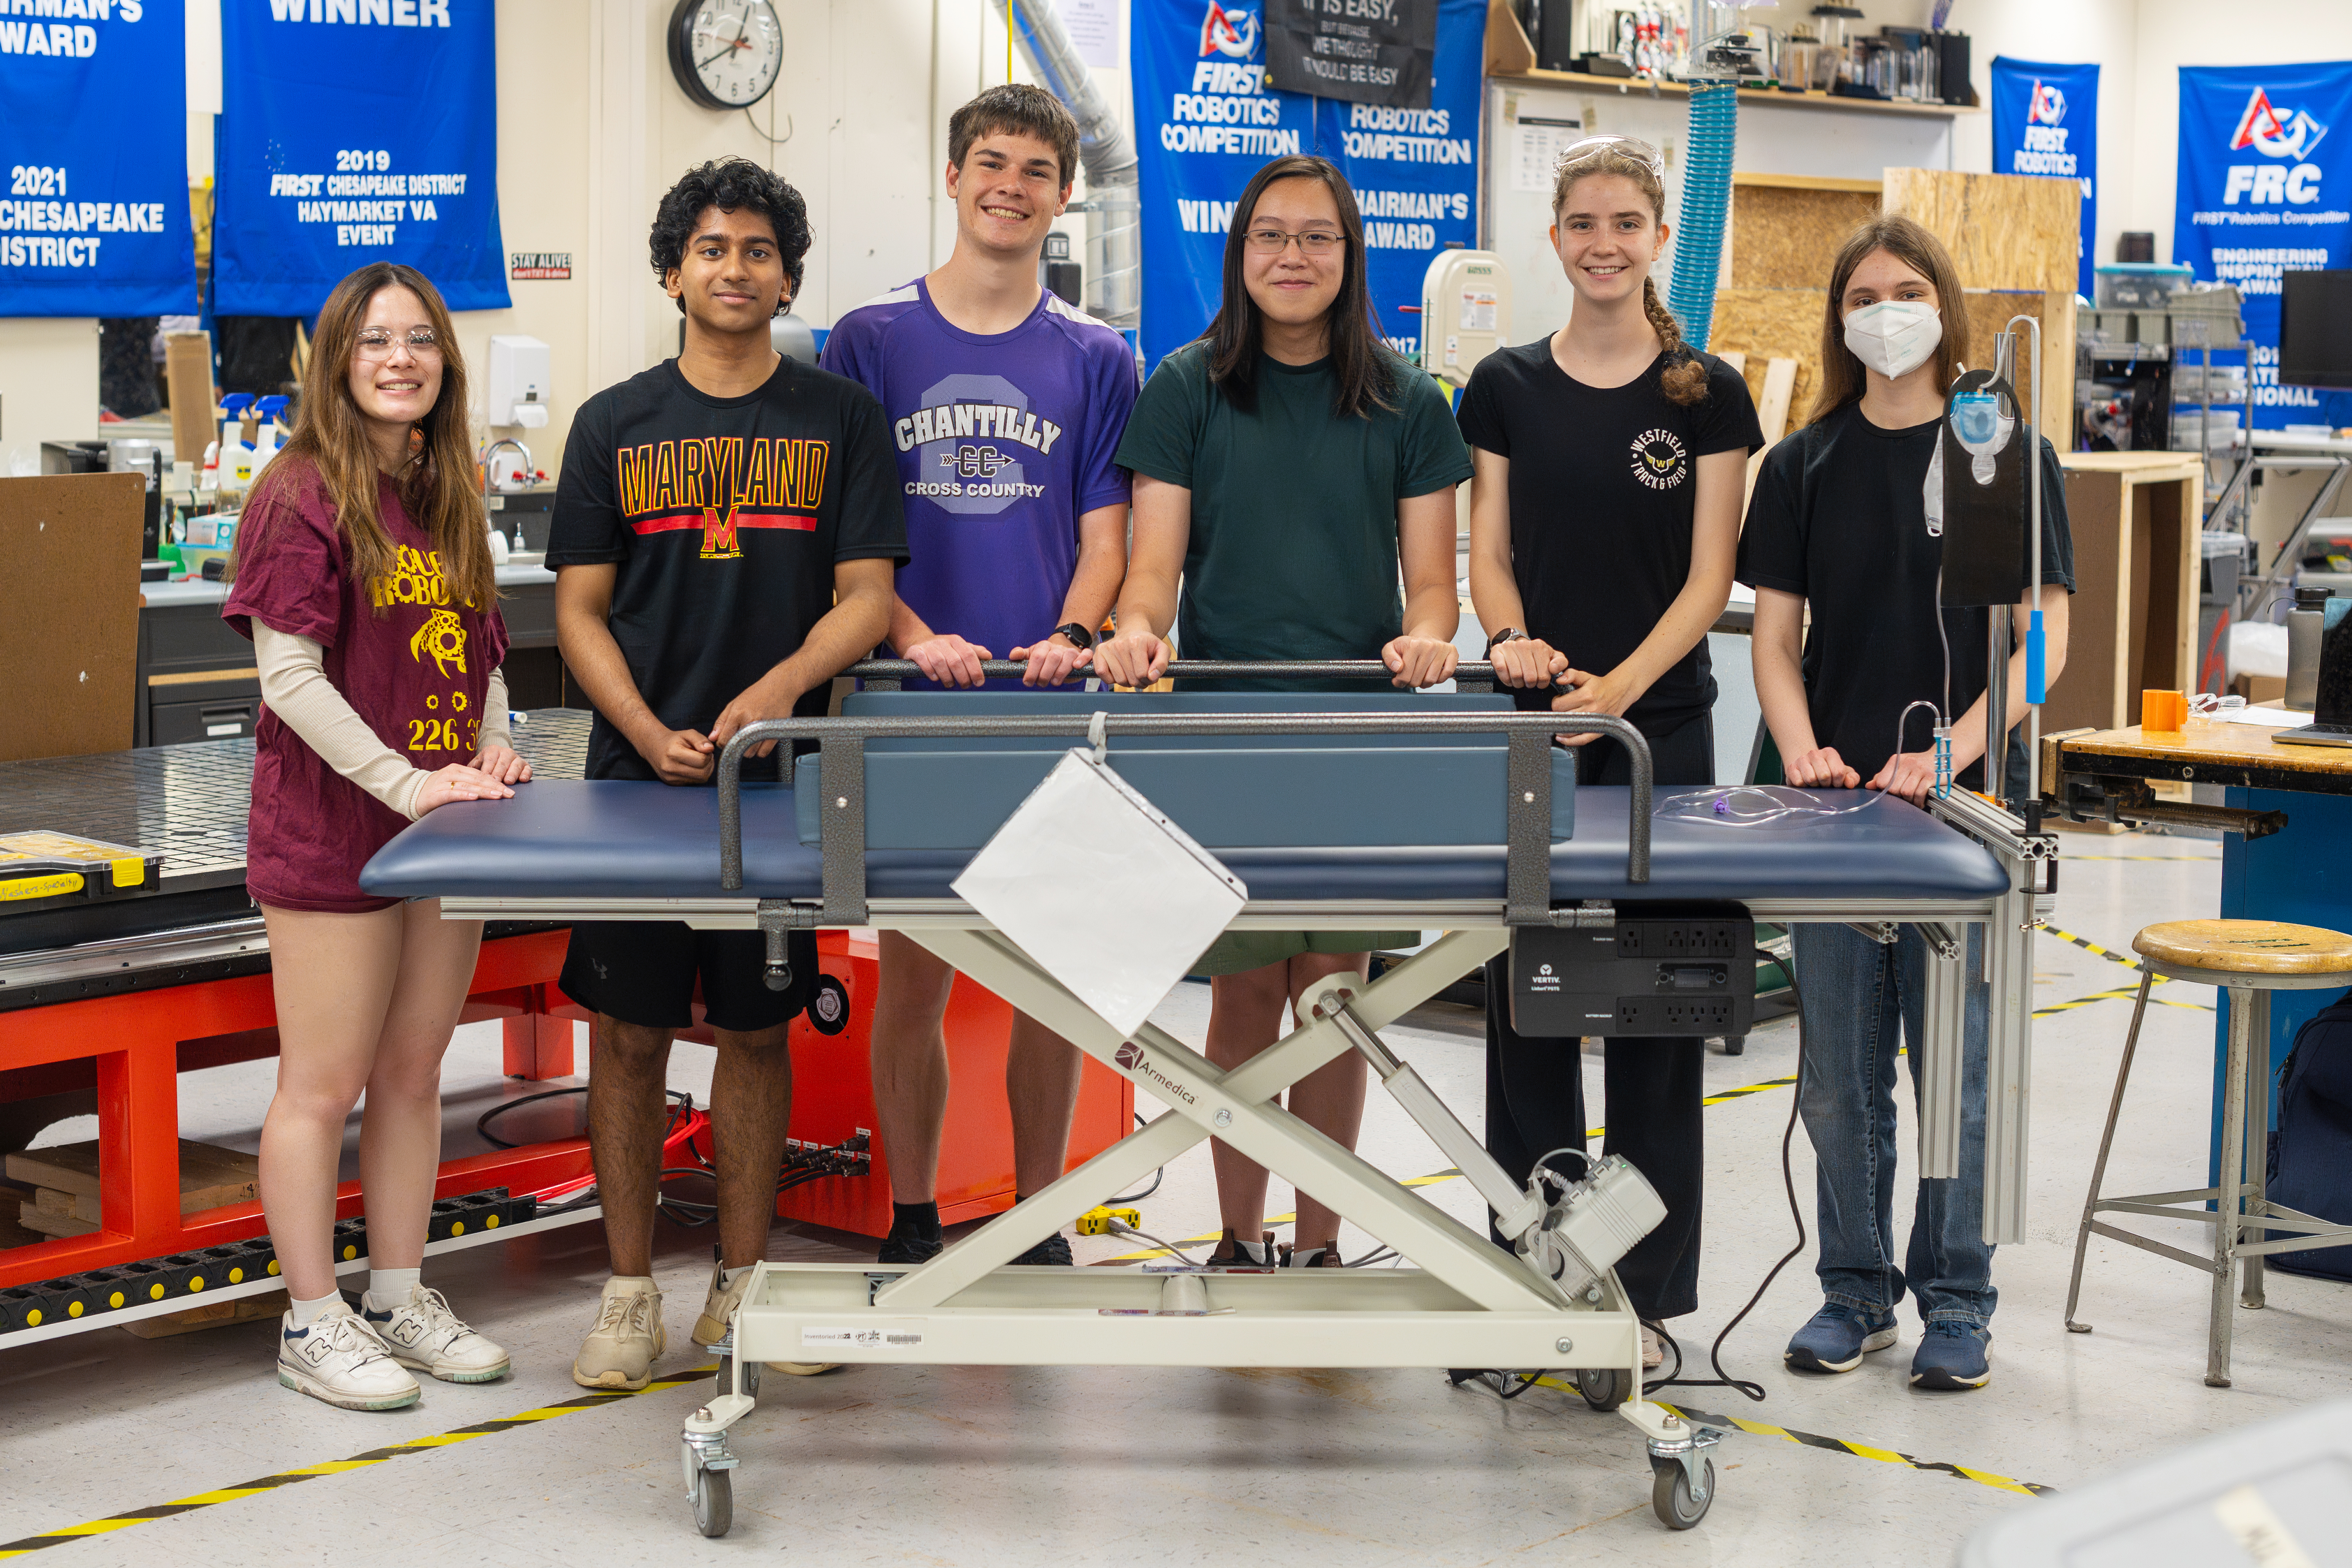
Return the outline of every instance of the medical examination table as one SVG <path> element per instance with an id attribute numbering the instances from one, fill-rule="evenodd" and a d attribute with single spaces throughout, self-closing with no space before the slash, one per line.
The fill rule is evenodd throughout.
<path id="1" fill-rule="evenodd" d="M 1247 692 L 950 694 L 866 690 L 845 699 L 840 718 L 763 721 L 730 741 L 714 791 L 621 782 L 533 783 L 509 802 L 446 805 L 407 829 L 373 859 L 362 880 L 375 894 L 440 897 L 447 918 L 667 920 L 765 931 L 774 984 L 792 928 L 868 926 L 901 931 L 1168 1105 L 1167 1112 L 918 1266 L 761 1264 L 722 1353 L 719 1391 L 685 1423 L 681 1460 L 698 1527 L 721 1535 L 731 1519 L 730 1426 L 752 1409 L 763 1361 L 920 1363 L 1544 1368 L 1591 1373 L 1648 1444 L 1657 1514 L 1672 1528 L 1695 1524 L 1713 1500 L 1715 1433 L 1641 1397 L 1639 1326 L 1613 1275 L 1550 1277 L 1287 1113 L 1273 1098 L 1325 1062 L 1355 1049 L 1498 1215 L 1525 1215 L 1543 1195 L 1512 1181 L 1377 1033 L 1508 947 L 1517 928 L 1610 926 L 1625 908 L 1737 902 L 1759 921 L 1850 922 L 1891 942 L 1897 922 L 1921 923 L 1932 945 L 1920 1173 L 1958 1174 L 1962 966 L 1976 925 L 1991 996 L 1985 1234 L 1997 1242 L 2021 1238 L 2033 882 L 2055 845 L 1978 797 L 1959 793 L 1923 812 L 1893 798 L 1838 817 L 1748 830 L 1653 811 L 1646 744 L 1618 718 L 1513 712 L 1503 696 Z M 950 883 L 1064 752 L 1098 742 L 1116 770 L 1247 885 L 1234 929 L 1425 930 L 1442 935 L 1369 984 L 1342 973 L 1308 995 L 1295 1032 L 1231 1072 L 1150 1024 L 1125 1037 L 952 892 Z M 1328 1204 L 1405 1260 L 1394 1268 L 1204 1274 L 1183 1266 L 1013 1268 L 1007 1261 L 1212 1135 Z M 1580 788 L 1556 732 L 1615 736 L 1635 759 L 1631 787 Z M 816 742 L 786 785 L 740 783 L 744 749 L 765 741 Z M 1179 666 L 1172 675 L 1375 675 L 1378 666 Z M 875 663 L 857 673 L 907 676 L 912 667 Z"/>

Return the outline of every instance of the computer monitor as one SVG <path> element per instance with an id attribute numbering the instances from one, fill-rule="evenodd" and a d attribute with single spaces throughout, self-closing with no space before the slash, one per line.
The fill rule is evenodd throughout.
<path id="1" fill-rule="evenodd" d="M 2352 270 L 2285 270 L 2282 278 L 2279 381 L 2283 384 L 2324 388 L 2352 388 Z"/>

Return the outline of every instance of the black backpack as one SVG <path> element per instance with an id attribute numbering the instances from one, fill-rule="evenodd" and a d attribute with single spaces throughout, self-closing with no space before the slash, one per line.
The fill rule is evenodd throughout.
<path id="1" fill-rule="evenodd" d="M 2352 1225 L 2352 990 L 2304 1024 L 2279 1073 L 2276 1127 L 2271 1135 L 2267 1159 L 2267 1196 L 2275 1203 L 2338 1225 Z M 2352 1246 L 2272 1254 L 2269 1265 L 2294 1273 L 2352 1281 Z"/>

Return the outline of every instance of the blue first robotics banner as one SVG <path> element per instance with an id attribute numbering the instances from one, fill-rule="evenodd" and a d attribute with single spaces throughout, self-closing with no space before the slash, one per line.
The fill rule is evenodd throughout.
<path id="1" fill-rule="evenodd" d="M 2244 297 L 2252 426 L 2352 422 L 2352 397 L 2277 384 L 2279 300 L 2283 270 L 2352 267 L 2352 61 L 2263 67 L 2180 68 L 2177 199 L 2172 259 L 2191 267 L 2198 279 L 2235 284 Z"/>
<path id="2" fill-rule="evenodd" d="M 1383 337 L 1404 351 L 1418 349 L 1420 319 L 1398 309 L 1416 305 L 1430 257 L 1448 243 L 1476 244 L 1475 197 L 1486 0 L 1439 0 L 1434 80 L 1426 110 L 1346 102 L 1276 90 L 1265 80 L 1263 7 L 1224 0 L 1132 0 L 1129 44 L 1139 144 L 1143 255 L 1141 346 L 1148 367 L 1202 333 L 1214 314 L 1221 296 L 1224 241 L 1239 196 L 1254 172 L 1274 157 L 1301 153 L 1326 156 L 1346 173 L 1364 218 L 1370 295 Z"/>
<path id="3" fill-rule="evenodd" d="M 492 0 L 223 0 L 224 111 L 217 127 L 214 310 L 222 315 L 311 316 L 341 278 L 370 261 L 400 261 L 425 274 L 453 310 L 502 309 L 509 305 L 498 209 L 495 39 Z"/>
<path id="4" fill-rule="evenodd" d="M 197 295 L 184 157 L 186 115 L 183 0 L 64 0 L 40 5 L 0 0 L 0 317 L 124 317 L 196 313 Z"/>
<path id="5" fill-rule="evenodd" d="M 2076 179 L 2082 193 L 2078 293 L 2095 300 L 2093 247 L 2096 235 L 2097 99 L 2100 71 L 2098 65 L 2056 64 L 1996 58 L 1990 67 L 1994 173 Z"/>

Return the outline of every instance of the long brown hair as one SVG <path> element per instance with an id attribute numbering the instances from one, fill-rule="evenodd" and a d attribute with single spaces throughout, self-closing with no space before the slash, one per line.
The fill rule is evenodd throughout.
<path id="1" fill-rule="evenodd" d="M 1235 205 L 1223 255 L 1222 305 L 1200 341 L 1208 343 L 1210 377 L 1234 405 L 1247 413 L 1255 406 L 1255 380 L 1262 338 L 1260 312 L 1244 282 L 1245 236 L 1263 192 L 1276 181 L 1296 178 L 1318 179 L 1332 193 L 1344 236 L 1342 281 L 1326 317 L 1329 356 L 1335 382 L 1333 413 L 1339 417 L 1369 416 L 1372 409 L 1391 410 L 1396 359 L 1381 341 L 1370 306 L 1362 223 L 1359 206 L 1348 181 L 1335 164 L 1320 157 L 1290 154 L 1267 163 L 1251 178 Z"/>
<path id="2" fill-rule="evenodd" d="M 1556 168 L 1551 206 L 1555 225 L 1576 184 L 1589 176 L 1613 175 L 1631 181 L 1650 200 L 1654 219 L 1663 224 L 1665 207 L 1663 182 L 1655 166 L 1619 138 L 1594 141 L 1581 150 L 1572 149 Z M 1679 322 L 1659 296 L 1654 279 L 1644 272 L 1643 302 L 1645 315 L 1660 339 L 1667 364 L 1662 374 L 1662 390 L 1670 401 L 1684 406 L 1698 405 L 1707 396 L 1708 370 L 1698 355 L 1683 341 Z"/>
<path id="3" fill-rule="evenodd" d="M 379 517 L 377 458 L 349 385 L 356 340 L 373 296 L 387 287 L 405 287 L 421 300 L 442 351 L 442 376 L 436 402 L 416 426 L 422 439 L 394 479 L 404 509 L 432 542 L 453 602 L 487 612 L 497 592 L 468 426 L 468 383 L 450 318 L 438 291 L 418 270 L 402 264 L 378 261 L 355 270 L 336 286 L 320 311 L 303 379 L 298 418 L 286 446 L 256 479 L 246 503 L 249 512 L 265 500 L 291 502 L 309 470 L 335 506 L 350 576 L 369 584 L 395 574 L 395 552 Z M 240 529 L 235 542 L 231 570 L 268 544 L 266 539 Z"/>
<path id="4" fill-rule="evenodd" d="M 1908 216 L 1884 215 L 1863 222 L 1843 242 L 1832 266 L 1822 325 L 1820 386 L 1807 423 L 1813 423 L 1862 398 L 1867 387 L 1866 369 L 1844 342 L 1843 299 L 1855 271 L 1871 254 L 1883 249 L 1926 278 L 1935 289 L 1942 331 L 1935 359 L 1936 385 L 1948 389 L 1969 353 L 1969 328 L 1958 272 L 1943 243 L 1931 232 Z"/>

